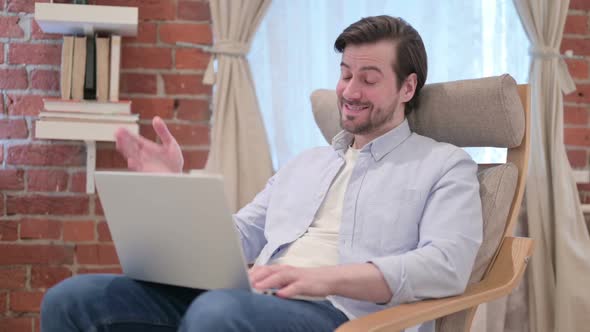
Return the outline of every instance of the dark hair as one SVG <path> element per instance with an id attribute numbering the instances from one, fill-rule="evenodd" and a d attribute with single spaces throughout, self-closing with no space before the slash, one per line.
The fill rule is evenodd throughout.
<path id="1" fill-rule="evenodd" d="M 342 53 L 348 45 L 358 45 L 378 42 L 382 40 L 390 40 L 394 43 L 396 52 L 396 61 L 393 65 L 393 70 L 397 77 L 398 86 L 401 88 L 402 84 L 410 74 L 416 73 L 417 77 L 417 84 L 415 93 L 412 99 L 407 102 L 405 112 L 406 115 L 418 106 L 418 95 L 425 82 L 427 74 L 427 57 L 425 48 L 422 40 L 419 34 L 412 26 L 402 19 L 385 15 L 380 16 L 366 17 L 350 25 L 339 35 L 334 44 L 336 51 Z"/>

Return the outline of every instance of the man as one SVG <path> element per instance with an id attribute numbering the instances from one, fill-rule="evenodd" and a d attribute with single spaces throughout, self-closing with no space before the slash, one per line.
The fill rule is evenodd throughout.
<path id="1" fill-rule="evenodd" d="M 234 216 L 247 260 L 256 263 L 250 272 L 251 283 L 259 290 L 278 289 L 274 297 L 241 290 L 202 291 L 135 281 L 122 276 L 104 275 L 75 276 L 49 290 L 42 303 L 41 331 L 264 331 L 281 330 L 304 331 L 330 331 L 350 319 L 405 302 L 458 294 L 464 292 L 482 236 L 481 207 L 475 164 L 462 149 L 420 136 L 410 131 L 405 115 L 415 108 L 418 94 L 426 79 L 426 54 L 420 35 L 402 19 L 385 16 L 364 18 L 345 29 L 335 42 L 335 48 L 342 53 L 341 76 L 336 87 L 343 131 L 335 138 L 332 146 L 313 149 L 298 156 L 274 175 L 260 194 Z M 181 172 L 183 163 L 180 148 L 160 118 L 155 118 L 152 124 L 163 142 L 159 145 L 121 130 L 117 135 L 117 148 L 127 158 L 130 169 L 142 171 Z M 322 301 L 305 301 L 290 299 L 299 295 L 326 298 Z M 419 331 L 434 331 L 430 321 Z"/>

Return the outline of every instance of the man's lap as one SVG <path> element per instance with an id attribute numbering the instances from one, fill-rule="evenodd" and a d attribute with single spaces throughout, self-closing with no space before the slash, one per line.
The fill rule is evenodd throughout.
<path id="1" fill-rule="evenodd" d="M 271 296 L 257 294 L 243 290 L 220 290 L 205 292 L 192 289 L 138 281 L 117 275 L 82 275 L 65 280 L 48 291 L 42 305 L 42 330 L 50 332 L 59 329 L 64 330 L 68 328 L 89 329 L 93 326 L 99 330 L 112 331 L 133 331 L 133 329 L 145 331 L 190 331 L 193 327 L 218 329 L 219 319 L 224 321 L 224 330 L 256 330 L 285 327 L 291 330 L 297 326 L 297 330 L 314 331 L 331 330 L 347 320 L 345 316 L 326 301 L 314 302 L 287 300 Z M 68 317 L 57 318 L 64 315 Z"/>
<path id="2" fill-rule="evenodd" d="M 167 330 L 162 328 L 161 331 L 174 331 L 185 310 L 192 301 L 200 292 L 192 290 L 157 284 L 137 281 L 119 275 L 92 274 L 76 276 L 65 280 L 50 289 L 45 296 L 41 307 L 42 328 L 51 331 L 53 326 L 62 326 L 62 322 L 55 322 L 55 315 L 66 313 L 71 315 L 72 324 L 83 330 L 90 329 L 90 326 L 116 324 L 130 322 L 168 326 Z"/>

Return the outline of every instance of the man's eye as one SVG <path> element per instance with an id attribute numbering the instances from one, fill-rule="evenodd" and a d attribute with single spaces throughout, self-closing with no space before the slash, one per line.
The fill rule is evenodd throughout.
<path id="1" fill-rule="evenodd" d="M 366 80 L 365 79 L 365 83 L 368 85 L 372 85 L 376 84 L 376 81 Z"/>
<path id="2" fill-rule="evenodd" d="M 342 76 L 342 80 L 347 81 L 351 79 L 353 77 L 351 76 Z"/>

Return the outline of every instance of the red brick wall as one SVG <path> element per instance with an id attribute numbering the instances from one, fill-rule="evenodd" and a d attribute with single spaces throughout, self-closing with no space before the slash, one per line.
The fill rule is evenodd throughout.
<path id="1" fill-rule="evenodd" d="M 45 96 L 59 96 L 59 75 L 61 36 L 42 33 L 33 18 L 34 0 L 0 0 L 0 147 L 0 331 L 39 331 L 38 311 L 44 291 L 57 282 L 74 274 L 103 271 L 119 271 L 118 262 L 97 196 L 85 194 L 85 147 L 81 142 L 37 140 L 33 138 L 34 121 L 42 107 L 41 98 Z M 203 167 L 208 153 L 209 137 L 209 108 L 211 88 L 200 83 L 210 55 L 199 50 L 178 48 L 175 42 L 184 41 L 207 46 L 212 41 L 209 7 L 207 1 L 168 0 L 96 0 L 89 2 L 98 4 L 139 7 L 139 35 L 135 38 L 123 38 L 121 96 L 133 101 L 132 111 L 140 115 L 141 133 L 150 138 L 156 137 L 150 126 L 150 119 L 156 115 L 163 117 L 183 148 L 186 169 Z M 110 143 L 99 143 L 97 150 L 97 168 L 123 168 L 126 164 Z"/>
<path id="2" fill-rule="evenodd" d="M 34 331 L 39 329 L 38 312 L 44 289 L 73 274 L 103 271 L 119 271 L 117 260 L 97 196 L 85 194 L 85 147 L 79 142 L 34 140 L 31 134 L 36 116 L 41 109 L 41 96 L 59 96 L 59 69 L 61 36 L 43 34 L 33 20 L 34 0 L 0 0 L 0 150 L 0 331 Z M 142 134 L 153 139 L 154 133 L 149 126 L 149 119 L 156 115 L 163 117 L 183 146 L 187 169 L 203 167 L 207 154 L 209 131 L 209 106 L 211 89 L 199 84 L 209 56 L 200 50 L 176 48 L 177 40 L 207 45 L 211 43 L 209 7 L 205 0 L 94 0 L 97 4 L 139 6 L 140 24 L 137 38 L 124 39 L 121 86 L 122 97 L 133 100 L 133 112 L 141 114 Z M 590 108 L 590 0 L 571 0 L 562 50 L 573 49 L 576 58 L 566 61 L 579 89 L 566 98 L 565 116 L 565 139 L 571 164 L 574 168 L 587 169 L 590 149 L 590 129 L 588 112 Z M 97 168 L 121 168 L 126 165 L 112 144 L 102 143 L 98 145 Z M 590 204 L 590 184 L 580 186 L 582 199 Z"/>
<path id="3" fill-rule="evenodd" d="M 569 70 L 576 83 L 576 91 L 565 97 L 564 118 L 564 138 L 570 163 L 574 169 L 589 169 L 590 137 L 590 124 L 589 120 L 590 100 L 590 0 L 571 0 L 567 19 L 564 31 L 564 36 L 561 47 L 562 51 L 572 50 L 575 58 L 567 59 Z M 590 184 L 578 184 L 581 199 L 583 203 L 590 203 Z"/>

